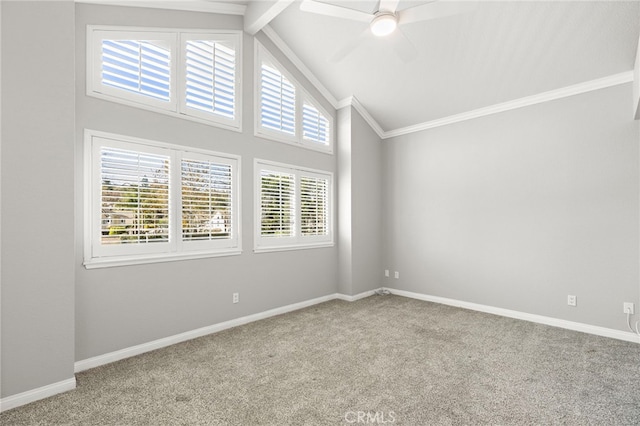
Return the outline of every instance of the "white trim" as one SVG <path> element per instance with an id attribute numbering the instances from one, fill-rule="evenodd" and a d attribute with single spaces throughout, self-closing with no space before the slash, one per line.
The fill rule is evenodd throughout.
<path id="1" fill-rule="evenodd" d="M 335 127 L 333 115 L 329 114 L 311 94 L 306 90 L 286 67 L 280 63 L 268 49 L 258 40 L 254 38 L 254 136 L 265 139 L 284 143 L 327 154 L 333 155 L 335 140 Z M 293 85 L 295 93 L 294 135 L 279 130 L 263 127 L 261 123 L 262 113 L 261 109 L 262 97 L 262 66 L 265 62 L 275 69 Z M 326 143 L 311 141 L 304 138 L 303 133 L 303 107 L 305 100 L 314 106 L 324 118 L 328 120 L 330 129 L 329 139 Z"/>
<path id="2" fill-rule="evenodd" d="M 242 242 L 241 165 L 241 157 L 237 155 L 192 147 L 93 130 L 84 129 L 84 203 L 84 256 L 83 265 L 88 269 L 155 263 L 169 261 L 187 260 L 238 255 L 242 253 Z M 147 152 L 169 151 L 165 154 L 169 156 L 172 165 L 169 177 L 169 200 L 175 200 L 169 203 L 169 210 L 173 219 L 169 226 L 170 237 L 168 243 L 160 243 L 155 247 L 130 247 L 118 246 L 123 249 L 100 246 L 100 235 L 99 202 L 100 180 L 95 177 L 100 173 L 99 156 L 99 147 L 103 145 L 128 149 L 143 149 Z M 200 159 L 199 155 L 206 160 L 219 161 L 232 167 L 232 231 L 230 239 L 214 243 L 197 245 L 183 242 L 179 234 L 182 229 L 178 220 L 182 204 L 180 192 L 181 185 L 180 164 L 183 159 Z"/>
<path id="3" fill-rule="evenodd" d="M 195 260 L 209 258 L 242 255 L 242 249 L 233 250 L 221 249 L 218 251 L 196 252 L 187 252 L 171 254 L 146 255 L 132 256 L 118 256 L 99 258 L 95 258 L 83 261 L 83 265 L 87 270 L 104 268 L 148 264 L 169 262 L 176 261 Z"/>
<path id="4" fill-rule="evenodd" d="M 168 0 L 75 0 L 76 3 L 80 3 L 95 4 L 111 6 L 139 7 L 178 10 L 201 12 L 234 15 L 244 15 L 247 6 L 241 4 L 227 3 L 203 0 L 177 0 L 172 1 Z"/>
<path id="5" fill-rule="evenodd" d="M 270 25 L 267 25 L 261 30 L 276 46 L 287 58 L 306 78 L 335 109 L 338 109 L 338 101 L 331 93 L 318 79 L 312 72 L 300 59 Z"/>
<path id="6" fill-rule="evenodd" d="M 23 405 L 50 397 L 60 393 L 61 393 L 76 389 L 76 379 L 74 377 L 68 379 L 47 385 L 34 389 L 13 395 L 0 399 L 0 412 L 6 411 Z"/>
<path id="7" fill-rule="evenodd" d="M 528 106 L 564 98 L 618 85 L 634 81 L 634 70 L 625 72 L 585 82 L 502 103 L 418 124 L 387 131 L 382 128 L 355 96 L 348 97 L 337 102 L 336 109 L 341 109 L 348 106 L 354 107 L 381 139 L 387 139 L 460 122 Z"/>
<path id="8" fill-rule="evenodd" d="M 267 2 L 255 1 L 248 4 L 244 14 L 244 30 L 251 35 L 254 35 L 266 26 L 295 0 L 277 0 L 274 2 Z"/>
<path id="9" fill-rule="evenodd" d="M 219 332 L 224 330 L 282 314 L 294 311 L 314 305 L 336 299 L 351 301 L 366 297 L 374 292 L 368 292 L 353 296 L 348 296 L 336 293 L 272 309 L 262 312 L 226 321 L 153 341 L 75 362 L 74 368 L 76 373 L 151 351 L 200 337 Z"/>
<path id="10" fill-rule="evenodd" d="M 335 200 L 334 195 L 335 185 L 333 172 L 321 170 L 255 158 L 254 167 L 254 253 L 258 253 L 327 247 L 332 247 L 335 243 L 334 234 L 335 212 L 334 206 Z M 293 205 L 294 214 L 292 235 L 278 238 L 268 237 L 263 237 L 261 233 L 262 203 L 262 170 L 269 170 L 294 176 Z M 302 177 L 312 177 L 328 180 L 327 195 L 327 225 L 328 235 L 302 235 L 300 214 L 302 206 L 300 188 Z"/>
<path id="11" fill-rule="evenodd" d="M 341 109 L 348 106 L 352 106 L 363 118 L 381 139 L 385 139 L 386 132 L 382 128 L 355 96 L 351 96 L 340 101 L 337 106 L 337 109 Z"/>
<path id="12" fill-rule="evenodd" d="M 597 326 L 528 313 L 468 302 L 452 299 L 395 289 L 386 287 L 386 290 L 395 295 L 462 308 L 526 321 L 591 334 L 636 343 L 640 343 L 640 337 L 634 333 Z"/>
<path id="13" fill-rule="evenodd" d="M 354 295 L 336 294 L 336 298 L 340 300 L 348 301 L 349 302 L 353 302 L 367 297 L 372 296 L 380 289 L 374 289 L 376 290 L 371 290 L 367 291 Z"/>
<path id="14" fill-rule="evenodd" d="M 164 28 L 130 26 L 86 25 L 86 95 L 92 97 L 145 110 L 241 133 L 243 121 L 243 86 L 242 82 L 243 70 L 243 32 L 239 30 Z M 102 64 L 101 45 L 102 35 L 108 34 L 118 38 L 138 37 L 149 34 L 158 39 L 166 42 L 171 55 L 169 101 L 162 100 L 103 84 L 101 74 Z M 234 119 L 213 112 L 205 112 L 186 106 L 186 56 L 184 46 L 185 42 L 195 35 L 203 39 L 231 44 L 235 53 Z"/>
<path id="15" fill-rule="evenodd" d="M 618 85 L 633 81 L 633 71 L 629 71 L 577 84 L 506 102 L 466 112 L 419 124 L 384 132 L 383 139 L 404 135 L 472 119 L 516 109 L 541 103 L 564 98 Z"/>

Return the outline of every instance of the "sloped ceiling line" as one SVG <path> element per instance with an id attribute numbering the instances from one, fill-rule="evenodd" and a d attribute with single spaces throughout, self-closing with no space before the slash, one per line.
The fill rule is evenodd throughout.
<path id="1" fill-rule="evenodd" d="M 633 71 L 626 72 L 549 91 L 534 95 L 517 99 L 502 103 L 431 121 L 390 131 L 385 131 L 382 138 L 385 139 L 464 121 L 480 117 L 507 111 L 523 107 L 572 96 L 631 82 L 633 81 Z"/>
<path id="2" fill-rule="evenodd" d="M 262 31 L 298 69 L 326 99 L 331 104 L 334 109 L 338 109 L 338 102 L 331 92 L 326 88 L 310 70 L 291 49 L 281 37 L 276 32 L 271 26 L 267 25 L 262 30 Z"/>
<path id="3" fill-rule="evenodd" d="M 322 83 L 268 23 L 294 0 L 275 0 L 270 2 L 270 6 L 263 7 L 256 13 L 250 24 L 250 34 L 255 34 L 261 26 L 262 32 L 270 39 L 331 105 L 335 110 L 350 106 L 354 107 L 382 140 L 430 129 L 497 113 L 592 91 L 634 81 L 634 70 L 629 71 L 510 101 L 446 117 L 401 128 L 389 130 L 384 130 L 375 119 L 359 101 L 353 95 L 339 101 Z M 201 0 L 94 0 L 73 0 L 78 3 L 85 3 L 184 10 L 236 15 L 241 15 L 247 18 L 247 14 L 253 14 L 245 5 L 232 3 Z"/>

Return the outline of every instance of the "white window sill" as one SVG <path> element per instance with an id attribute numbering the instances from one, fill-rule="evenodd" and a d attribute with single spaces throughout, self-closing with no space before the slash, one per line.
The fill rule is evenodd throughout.
<path id="1" fill-rule="evenodd" d="M 254 253 L 261 253 L 276 252 L 285 251 L 300 250 L 321 248 L 334 247 L 334 242 L 330 241 L 328 242 L 311 243 L 299 244 L 283 245 L 277 246 L 262 246 L 254 248 Z"/>
<path id="2" fill-rule="evenodd" d="M 331 145 L 325 145 L 318 143 L 314 143 L 310 141 L 300 142 L 297 138 L 291 137 L 284 133 L 280 134 L 266 130 L 258 126 L 254 134 L 257 137 L 264 139 L 283 143 L 301 148 L 332 155 L 333 151 Z"/>
<path id="3" fill-rule="evenodd" d="M 235 121 L 226 119 L 221 117 L 219 118 L 213 114 L 209 120 L 201 118 L 200 117 L 170 110 L 160 108 L 149 105 L 142 102 L 137 102 L 121 98 L 111 95 L 93 91 L 88 91 L 87 96 L 96 98 L 116 103 L 162 114 L 176 118 L 182 119 L 237 132 L 242 132 L 242 127 L 241 120 L 239 119 Z"/>
<path id="4" fill-rule="evenodd" d="M 157 263 L 162 263 L 174 261 L 202 259 L 207 258 L 229 256 L 240 255 L 243 251 L 235 248 L 230 250 L 211 252 L 200 252 L 173 254 L 136 255 L 134 256 L 117 256 L 101 258 L 94 258 L 84 261 L 83 265 L 88 269 L 93 269 L 113 267 L 127 266 Z"/>

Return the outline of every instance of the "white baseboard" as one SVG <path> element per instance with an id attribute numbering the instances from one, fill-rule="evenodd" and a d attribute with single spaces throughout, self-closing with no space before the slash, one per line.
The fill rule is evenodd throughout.
<path id="1" fill-rule="evenodd" d="M 374 289 L 376 290 L 372 290 L 360 293 L 352 296 L 338 293 L 336 294 L 336 298 L 342 300 L 351 302 L 355 301 L 374 295 L 377 290 L 380 290 L 378 289 Z"/>
<path id="2" fill-rule="evenodd" d="M 634 333 L 581 323 L 533 314 L 526 313 L 463 301 L 401 290 L 390 288 L 386 288 L 390 293 L 401 296 L 457 307 L 522 320 L 586 333 L 590 334 L 622 340 L 636 343 L 640 343 L 640 337 Z"/>
<path id="3" fill-rule="evenodd" d="M 223 322 L 167 337 L 116 351 L 79 361 L 75 362 L 74 368 L 76 373 L 130 357 L 186 341 L 252 322 L 297 310 L 310 306 L 332 300 L 337 299 L 349 301 L 354 301 L 372 295 L 374 291 L 370 291 L 353 296 L 349 296 L 337 293 L 281 307 Z"/>
<path id="4" fill-rule="evenodd" d="M 27 391 L 0 399 L 0 412 L 6 411 L 39 400 L 64 392 L 72 390 L 76 388 L 76 378 L 72 378 Z"/>

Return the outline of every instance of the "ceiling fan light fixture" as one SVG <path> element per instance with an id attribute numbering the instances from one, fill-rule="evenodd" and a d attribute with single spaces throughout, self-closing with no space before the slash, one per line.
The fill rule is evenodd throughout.
<path id="1" fill-rule="evenodd" d="M 378 13 L 371 22 L 370 27 L 371 32 L 376 36 L 381 37 L 386 36 L 394 32 L 397 27 L 397 17 L 392 13 Z"/>

